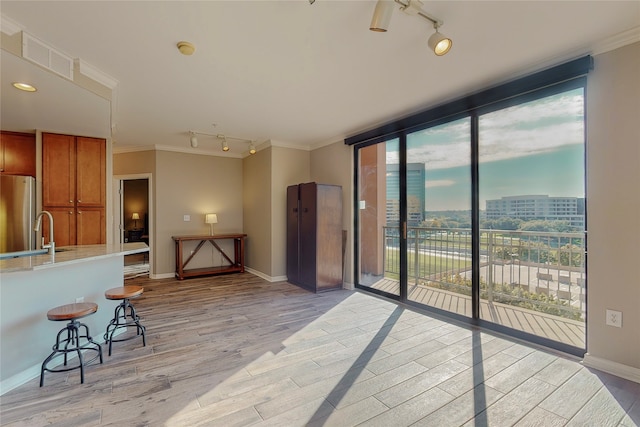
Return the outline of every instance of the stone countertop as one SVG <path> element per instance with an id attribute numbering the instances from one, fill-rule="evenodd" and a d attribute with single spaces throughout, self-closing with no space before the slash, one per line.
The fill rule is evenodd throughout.
<path id="1" fill-rule="evenodd" d="M 149 248 L 145 243 L 139 242 L 108 245 L 104 244 L 94 245 L 57 247 L 54 255 L 45 254 L 0 260 L 0 274 L 37 270 L 58 267 L 74 263 L 79 263 L 101 258 L 124 255 L 148 252 Z"/>

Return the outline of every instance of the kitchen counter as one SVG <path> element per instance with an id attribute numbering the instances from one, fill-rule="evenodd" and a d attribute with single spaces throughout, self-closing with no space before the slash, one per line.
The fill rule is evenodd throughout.
<path id="1" fill-rule="evenodd" d="M 150 248 L 145 244 L 140 242 L 138 243 L 129 243 L 110 245 L 101 244 L 97 245 L 74 246 L 60 247 L 56 248 L 57 252 L 53 255 L 45 254 L 20 257 L 0 260 L 0 274 L 15 272 L 35 270 L 57 267 L 70 264 L 108 257 L 119 256 L 148 252 Z"/>
<path id="2" fill-rule="evenodd" d="M 49 310 L 58 306 L 78 302 L 95 302 L 99 311 L 82 319 L 83 323 L 87 324 L 95 341 L 101 344 L 104 340 L 103 335 L 119 301 L 108 300 L 103 296 L 107 289 L 124 286 L 124 255 L 146 252 L 150 249 L 146 244 L 138 242 L 113 245 L 70 246 L 61 248 L 53 255 L 46 254 L 0 260 L 0 395 L 39 376 L 41 363 L 51 351 L 57 332 L 64 327 L 64 322 L 49 321 L 46 315 Z M 86 382 L 91 382 L 92 375 L 90 367 L 86 373 Z M 109 363 L 109 359 L 105 357 L 105 363 Z"/>

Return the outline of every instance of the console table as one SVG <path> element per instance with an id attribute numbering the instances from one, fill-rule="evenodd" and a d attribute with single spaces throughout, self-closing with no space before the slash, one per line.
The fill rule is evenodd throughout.
<path id="1" fill-rule="evenodd" d="M 236 272 L 244 272 L 244 241 L 246 234 L 223 234 L 219 235 L 200 235 L 178 236 L 171 236 L 175 243 L 176 263 L 176 269 L 175 276 L 180 280 L 190 277 Z M 216 250 L 225 258 L 229 265 L 216 266 L 201 268 L 186 269 L 187 265 L 207 242 L 211 243 Z M 232 259 L 222 250 L 216 241 L 220 240 L 233 240 L 234 244 L 234 258 Z M 199 241 L 196 247 L 187 259 L 183 261 L 183 243 L 187 241 Z"/>

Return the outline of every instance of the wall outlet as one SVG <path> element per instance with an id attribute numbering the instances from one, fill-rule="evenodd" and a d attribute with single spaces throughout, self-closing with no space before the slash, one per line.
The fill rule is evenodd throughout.
<path id="1" fill-rule="evenodd" d="M 75 299 L 75 303 L 83 303 L 84 301 L 84 297 L 79 297 Z"/>
<path id="2" fill-rule="evenodd" d="M 606 325 L 621 328 L 622 326 L 622 312 L 613 310 L 606 309 Z"/>
<path id="3" fill-rule="evenodd" d="M 189 222 L 190 220 L 190 215 L 183 215 L 183 221 L 185 222 Z"/>

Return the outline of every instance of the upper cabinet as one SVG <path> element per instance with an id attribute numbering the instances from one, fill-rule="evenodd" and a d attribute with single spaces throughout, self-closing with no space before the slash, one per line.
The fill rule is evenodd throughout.
<path id="1" fill-rule="evenodd" d="M 106 139 L 82 137 L 67 135 L 43 133 L 43 206 L 72 207 L 104 207 L 106 196 Z"/>
<path id="2" fill-rule="evenodd" d="M 36 142 L 34 134 L 19 133 L 15 132 L 3 131 L 0 134 L 0 173 L 10 175 L 15 175 L 36 176 Z"/>
<path id="3" fill-rule="evenodd" d="M 42 186 L 43 208 L 51 212 L 54 217 L 55 229 L 55 241 L 58 246 L 99 244 L 105 243 L 106 237 L 105 207 L 106 199 L 106 139 L 82 137 L 68 135 L 42 133 Z"/>

